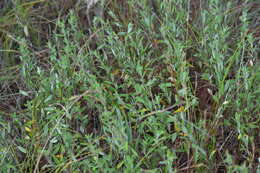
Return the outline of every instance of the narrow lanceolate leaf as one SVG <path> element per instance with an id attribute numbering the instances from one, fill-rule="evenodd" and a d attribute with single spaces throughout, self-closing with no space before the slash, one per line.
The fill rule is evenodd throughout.
<path id="1" fill-rule="evenodd" d="M 30 95 L 25 91 L 21 90 L 19 91 L 21 95 L 29 97 L 28 96 Z"/>
<path id="2" fill-rule="evenodd" d="M 26 153 L 27 152 L 26 149 L 20 146 L 17 147 L 21 152 Z"/>

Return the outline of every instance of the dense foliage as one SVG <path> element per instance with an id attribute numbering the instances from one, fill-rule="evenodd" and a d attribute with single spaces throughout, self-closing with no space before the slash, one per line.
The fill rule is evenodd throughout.
<path id="1" fill-rule="evenodd" d="M 260 172 L 260 68 L 259 45 L 260 3 L 249 1 L 242 2 L 218 0 L 207 1 L 199 0 L 152 1 L 122 0 L 93 1 L 91 5 L 86 1 L 63 0 L 59 1 L 41 0 L 22 0 L 12 1 L 2 0 L 0 4 L 0 152 L 0 172 L 118 172 L 242 172 Z"/>

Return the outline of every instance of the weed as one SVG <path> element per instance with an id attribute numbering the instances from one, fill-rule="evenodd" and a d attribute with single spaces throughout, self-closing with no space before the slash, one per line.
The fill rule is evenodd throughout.
<path id="1" fill-rule="evenodd" d="M 259 38 L 257 30 L 259 22 L 254 16 L 258 11 L 253 7 L 257 4 L 247 1 L 240 4 L 218 0 L 211 1 L 204 4 L 200 1 L 152 1 L 102 1 L 102 16 L 100 11 L 92 11 L 88 5 L 78 1 L 74 7 L 71 2 L 59 9 L 56 2 L 44 1 L 15 1 L 6 3 L 0 18 L 0 59 L 0 92 L 0 154 L 1 172 L 183 172 L 257 172 L 260 157 L 259 144 L 260 85 L 259 56 Z M 82 13 L 87 8 L 88 13 Z"/>

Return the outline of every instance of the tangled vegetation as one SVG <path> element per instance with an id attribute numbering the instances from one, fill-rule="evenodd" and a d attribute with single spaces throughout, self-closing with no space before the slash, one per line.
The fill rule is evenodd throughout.
<path id="1" fill-rule="evenodd" d="M 256 1 L 202 0 L 166 0 L 162 1 L 152 0 L 106 0 L 94 1 L 56 0 L 1 0 L 0 5 L 0 153 L 0 172 L 57 172 L 71 173 L 92 172 L 138 172 L 142 173 L 175 172 L 223 172 L 238 173 L 260 172 L 260 54 L 260 3 Z"/>

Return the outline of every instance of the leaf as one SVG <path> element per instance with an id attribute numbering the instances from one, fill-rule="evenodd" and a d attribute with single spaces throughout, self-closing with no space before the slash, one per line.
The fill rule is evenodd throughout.
<path id="1" fill-rule="evenodd" d="M 142 113 L 146 112 L 150 109 L 144 108 L 141 110 L 139 111 Z"/>
<path id="2" fill-rule="evenodd" d="M 176 113 L 185 112 L 185 108 L 186 107 L 182 106 L 180 107 L 176 110 L 173 112 Z"/>
<path id="3" fill-rule="evenodd" d="M 22 90 L 19 91 L 21 95 L 29 97 L 28 96 L 30 95 L 28 93 Z"/>
<path id="4" fill-rule="evenodd" d="M 214 150 L 210 153 L 210 157 L 208 158 L 212 159 L 212 158 L 216 152 L 218 150 Z"/>
<path id="5" fill-rule="evenodd" d="M 18 146 L 18 148 L 21 152 L 26 153 L 27 152 L 26 149 L 20 146 Z"/>
<path id="6" fill-rule="evenodd" d="M 176 123 L 174 123 L 174 127 L 177 132 L 180 132 L 181 130 L 178 124 Z"/>
<path id="7" fill-rule="evenodd" d="M 118 75 L 120 72 L 120 70 L 118 69 L 115 70 L 111 73 L 114 75 Z"/>
<path id="8" fill-rule="evenodd" d="M 189 135 L 186 133 L 182 133 L 181 131 L 180 135 L 185 137 Z"/>
<path id="9" fill-rule="evenodd" d="M 24 32 L 26 37 L 29 37 L 28 27 L 26 26 L 24 26 Z"/>
<path id="10" fill-rule="evenodd" d="M 31 132 L 31 129 L 27 127 L 25 127 L 25 131 L 30 132 Z"/>
<path id="11" fill-rule="evenodd" d="M 117 169 L 121 168 L 124 163 L 124 160 L 122 161 L 117 165 Z"/>
<path id="12" fill-rule="evenodd" d="M 50 140 L 50 143 L 55 143 L 59 141 L 57 140 L 55 136 L 54 138 Z"/>
<path id="13" fill-rule="evenodd" d="M 61 154 L 57 154 L 56 157 L 59 158 L 63 158 L 63 155 Z"/>

